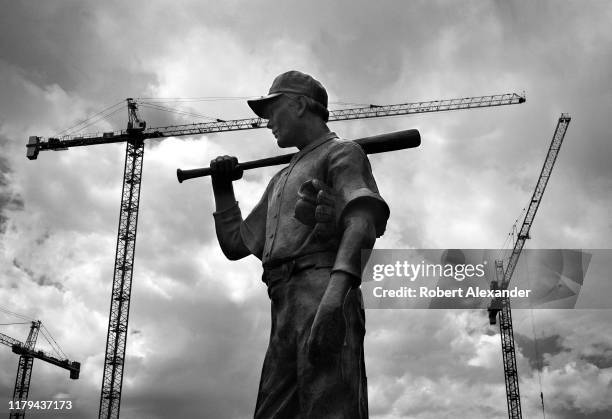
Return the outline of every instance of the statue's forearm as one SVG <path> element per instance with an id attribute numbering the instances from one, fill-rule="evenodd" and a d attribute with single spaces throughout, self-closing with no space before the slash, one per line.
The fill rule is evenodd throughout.
<path id="1" fill-rule="evenodd" d="M 344 229 L 333 268 L 332 273 L 340 271 L 350 275 L 354 280 L 353 286 L 358 286 L 361 282 L 361 250 L 373 248 L 376 238 L 375 226 L 372 215 L 364 208 L 357 207 L 349 212 L 344 218 L 343 223 Z"/>
<path id="2" fill-rule="evenodd" d="M 213 181 L 213 189 L 215 200 L 216 210 L 214 214 L 216 234 L 221 248 L 225 256 L 231 260 L 236 260 L 245 257 L 251 253 L 244 243 L 241 236 L 240 230 L 243 220 L 235 198 L 233 187 L 231 181 L 227 182 L 217 182 Z"/>
<path id="3" fill-rule="evenodd" d="M 215 220 L 215 228 L 218 241 L 221 248 L 225 256 L 231 260 L 236 260 L 252 254 L 246 246 L 242 238 L 240 230 L 241 230 L 242 219 L 240 209 L 235 201 L 234 205 L 224 210 L 215 212 L 213 215 Z"/>
<path id="4" fill-rule="evenodd" d="M 232 181 L 224 181 L 222 182 L 213 180 L 212 184 L 215 201 L 216 209 L 217 212 L 223 211 L 235 205 L 236 201 Z"/>
<path id="5" fill-rule="evenodd" d="M 361 282 L 361 253 L 362 249 L 371 249 L 375 243 L 376 235 L 374 224 L 371 216 L 367 211 L 357 208 L 348 213 L 343 222 L 344 229 L 341 241 L 331 275 L 330 281 L 321 304 L 335 306 L 342 305 L 343 301 L 349 290 L 353 287 L 358 287 Z"/>

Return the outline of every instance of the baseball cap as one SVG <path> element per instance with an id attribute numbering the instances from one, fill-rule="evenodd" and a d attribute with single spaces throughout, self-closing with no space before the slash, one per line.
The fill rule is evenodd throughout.
<path id="1" fill-rule="evenodd" d="M 271 103 L 278 97 L 284 93 L 297 94 L 309 97 L 319 103 L 327 109 L 328 99 L 327 92 L 320 82 L 309 75 L 298 71 L 293 70 L 283 73 L 275 78 L 269 90 L 268 95 L 260 98 L 246 101 L 252 110 L 260 117 L 267 118 L 267 106 Z"/>

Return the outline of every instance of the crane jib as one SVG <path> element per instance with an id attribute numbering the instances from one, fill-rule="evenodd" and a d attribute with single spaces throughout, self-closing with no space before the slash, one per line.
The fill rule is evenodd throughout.
<path id="1" fill-rule="evenodd" d="M 64 150 L 73 147 L 122 142 L 138 137 L 143 140 L 158 138 L 197 135 L 213 133 L 263 128 L 267 127 L 267 120 L 260 118 L 254 118 L 227 120 L 150 128 L 145 128 L 145 123 L 136 117 L 131 116 L 132 125 L 129 129 L 118 131 L 92 134 L 72 135 L 45 138 L 38 136 L 31 136 L 26 146 L 28 159 L 33 160 L 37 158 L 39 151 L 54 150 Z M 387 105 L 374 105 L 345 109 L 331 110 L 329 114 L 329 122 L 348 120 L 374 118 L 436 112 L 473 109 L 526 103 L 526 96 L 513 93 L 418 102 Z M 128 102 L 130 116 L 135 114 L 134 102 Z"/>

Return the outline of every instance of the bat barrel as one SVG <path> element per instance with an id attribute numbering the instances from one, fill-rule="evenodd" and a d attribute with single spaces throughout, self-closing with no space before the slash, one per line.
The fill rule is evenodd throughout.
<path id="1" fill-rule="evenodd" d="M 421 141 L 419 131 L 415 129 L 411 129 L 378 135 L 355 140 L 363 149 L 366 154 L 373 154 L 383 152 L 394 151 L 409 148 L 418 147 Z"/>

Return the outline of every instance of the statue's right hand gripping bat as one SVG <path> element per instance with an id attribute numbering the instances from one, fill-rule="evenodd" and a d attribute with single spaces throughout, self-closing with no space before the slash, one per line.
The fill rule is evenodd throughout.
<path id="1" fill-rule="evenodd" d="M 361 146 L 366 154 L 370 154 L 418 147 L 421 142 L 419 131 L 415 129 L 411 129 L 368 137 L 355 140 L 354 141 Z M 238 167 L 244 170 L 289 163 L 295 153 L 291 153 L 273 157 L 239 163 Z M 180 184 L 185 180 L 193 178 L 207 176 L 211 174 L 210 167 L 188 170 L 177 169 L 177 177 Z"/>

